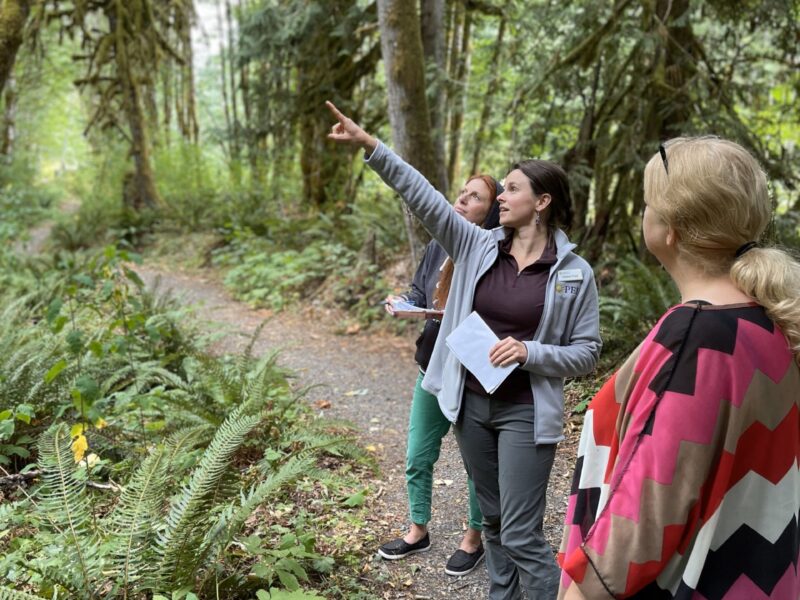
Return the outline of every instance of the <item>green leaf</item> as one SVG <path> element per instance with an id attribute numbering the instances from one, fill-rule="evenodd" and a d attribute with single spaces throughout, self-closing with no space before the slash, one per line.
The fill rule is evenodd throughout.
<path id="1" fill-rule="evenodd" d="M 257 600 L 270 600 L 270 594 L 266 591 L 262 589 L 260 589 L 256 592 L 256 596 Z M 154 599 L 155 600 L 155 596 Z"/>
<path id="2" fill-rule="evenodd" d="M 53 381 L 67 366 L 67 362 L 65 359 L 61 359 L 51 367 L 45 375 L 44 378 L 45 383 L 49 383 Z"/>
<path id="3" fill-rule="evenodd" d="M 63 315 L 59 315 L 51 325 L 51 329 L 53 333 L 57 333 L 61 332 L 63 328 L 68 322 L 68 318 Z"/>
<path id="4" fill-rule="evenodd" d="M 13 415 L 13 411 L 12 411 L 8 409 L 6 410 L 0 411 L 0 420 L 3 420 L 8 419 Z"/>
<path id="5" fill-rule="evenodd" d="M 255 564 L 253 570 L 254 575 L 268 582 L 272 581 L 275 575 L 275 572 L 272 566 L 262 562 Z"/>
<path id="6" fill-rule="evenodd" d="M 9 437 L 14 434 L 15 429 L 15 425 L 14 420 L 6 420 L 0 421 L 0 439 L 4 439 Z"/>
<path id="7" fill-rule="evenodd" d="M 276 567 L 279 571 L 284 569 L 291 572 L 299 579 L 306 581 L 308 580 L 308 575 L 298 561 L 292 558 L 285 558 L 280 560 Z"/>
<path id="8" fill-rule="evenodd" d="M 50 304 L 47 311 L 46 315 L 46 319 L 48 324 L 52 325 L 60 313 L 63 303 L 60 298 L 55 298 Z"/>
<path id="9" fill-rule="evenodd" d="M 144 283 L 137 273 L 129 268 L 124 266 L 123 270 L 127 278 L 139 287 L 144 287 Z"/>
<path id="10" fill-rule="evenodd" d="M 29 424 L 31 419 L 35 417 L 35 411 L 34 407 L 28 404 L 18 404 L 15 409 L 16 414 L 16 418 L 25 422 Z"/>
<path id="11" fill-rule="evenodd" d="M 92 402 L 98 398 L 100 390 L 98 383 L 93 378 L 86 375 L 82 375 L 76 380 L 75 384 L 76 388 L 80 391 L 83 398 Z"/>
<path id="12" fill-rule="evenodd" d="M 344 504 L 349 507 L 358 507 L 363 505 L 365 501 L 367 492 L 369 490 L 365 489 L 361 491 L 352 495 L 343 501 Z"/>
<path id="13" fill-rule="evenodd" d="M 70 352 L 74 354 L 78 354 L 81 352 L 83 344 L 83 332 L 80 330 L 72 330 L 67 334 L 66 339 Z"/>
<path id="14" fill-rule="evenodd" d="M 77 274 L 73 276 L 73 280 L 79 283 L 85 287 L 94 287 L 95 283 L 93 279 L 87 275 L 83 274 Z"/>
<path id="15" fill-rule="evenodd" d="M 298 590 L 300 586 L 299 582 L 295 576 L 289 572 L 281 570 L 277 570 L 277 574 L 280 581 L 283 586 L 288 590 L 293 591 Z"/>

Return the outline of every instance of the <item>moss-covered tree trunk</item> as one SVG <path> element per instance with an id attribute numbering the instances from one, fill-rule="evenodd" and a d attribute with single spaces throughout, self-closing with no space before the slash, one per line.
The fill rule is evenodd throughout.
<path id="1" fill-rule="evenodd" d="M 432 140 L 430 117 L 426 95 L 424 64 L 419 17 L 415 4 L 406 0 L 378 0 L 378 12 L 382 54 L 385 68 L 392 139 L 395 150 L 422 173 L 430 181 L 445 193 L 447 189 L 441 189 L 445 182 L 436 180 L 440 171 Z M 412 258 L 415 264 L 421 248 L 420 231 L 413 228 L 410 215 L 406 214 Z"/>
<path id="2" fill-rule="evenodd" d="M 460 48 L 455 65 L 456 69 L 453 75 L 453 86 L 451 91 L 452 101 L 452 112 L 450 116 L 449 135 L 449 152 L 447 170 L 448 180 L 452 182 L 460 181 L 461 135 L 466 105 L 466 91 L 469 71 L 472 17 L 471 10 L 467 6 L 462 27 Z"/>
<path id="3" fill-rule="evenodd" d="M 445 0 L 421 0 L 421 33 L 425 63 L 427 91 L 432 136 L 436 164 L 439 170 L 435 184 L 442 190 L 448 190 L 451 185 L 447 178 L 445 146 L 445 104 L 447 72 L 445 58 Z"/>
<path id="4" fill-rule="evenodd" d="M 115 51 L 117 75 L 121 91 L 121 102 L 128 126 L 130 138 L 130 155 L 134 163 L 134 172 L 125 178 L 123 193 L 123 199 L 126 205 L 135 210 L 159 207 L 163 203 L 156 187 L 154 176 L 150 162 L 149 143 L 142 104 L 133 69 L 125 42 L 126 37 L 123 25 L 124 19 L 115 13 L 110 15 L 109 21 L 114 31 L 115 39 Z"/>
<path id="5" fill-rule="evenodd" d="M 0 0 L 0 92 L 4 89 L 6 82 L 12 71 L 16 58 L 17 52 L 23 41 L 23 34 L 31 5 L 31 0 Z"/>
<path id="6" fill-rule="evenodd" d="M 3 96 L 4 101 L 3 108 L 3 115 L 0 132 L 0 159 L 4 158 L 10 162 L 13 153 L 16 136 L 16 120 L 17 92 L 15 80 L 13 75 L 7 79 Z"/>

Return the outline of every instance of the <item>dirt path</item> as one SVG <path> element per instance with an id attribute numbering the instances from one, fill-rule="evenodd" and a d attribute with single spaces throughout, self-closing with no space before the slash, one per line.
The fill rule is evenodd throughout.
<path id="1" fill-rule="evenodd" d="M 407 525 L 407 510 L 404 477 L 406 424 L 410 400 L 416 376 L 412 350 L 414 335 L 402 336 L 370 333 L 336 335 L 336 315 L 305 315 L 288 312 L 272 315 L 267 311 L 255 310 L 235 300 L 224 290 L 213 272 L 191 273 L 149 266 L 136 268 L 148 285 L 170 293 L 181 302 L 195 305 L 202 330 L 221 332 L 214 349 L 233 353 L 246 345 L 251 334 L 265 318 L 270 318 L 255 347 L 257 355 L 280 350 L 278 363 L 296 373 L 296 387 L 317 386 L 309 393 L 309 401 L 320 406 L 330 401 L 330 407 L 319 411 L 326 417 L 347 419 L 361 432 L 364 445 L 373 446 L 382 472 L 371 484 L 374 531 L 380 531 L 379 539 L 363 539 L 365 550 L 376 549 L 380 543 L 401 534 Z M 488 583 L 485 565 L 463 578 L 451 578 L 443 572 L 445 561 L 457 546 L 466 524 L 466 480 L 453 434 L 447 434 L 434 476 L 433 518 L 429 525 L 433 546 L 431 552 L 391 563 L 376 557 L 365 566 L 365 575 L 382 583 L 384 599 L 426 599 L 458 598 L 462 600 L 486 598 Z M 570 481 L 575 439 L 563 443 L 553 469 L 545 528 L 552 545 L 558 545 Z"/>

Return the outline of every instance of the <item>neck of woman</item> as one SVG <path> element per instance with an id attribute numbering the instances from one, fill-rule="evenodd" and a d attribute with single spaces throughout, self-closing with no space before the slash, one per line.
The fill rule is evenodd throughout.
<path id="1" fill-rule="evenodd" d="M 693 265 L 687 265 L 682 260 L 667 269 L 679 290 L 682 302 L 697 300 L 706 301 L 713 305 L 721 305 L 753 302 L 752 298 L 736 287 L 730 278 L 729 274 L 725 273 L 718 275 L 709 275 L 700 268 Z"/>
<path id="2" fill-rule="evenodd" d="M 534 254 L 541 255 L 548 241 L 548 232 L 546 226 L 532 224 L 521 227 L 515 229 L 513 233 L 512 246 L 512 250 L 528 255 Z"/>

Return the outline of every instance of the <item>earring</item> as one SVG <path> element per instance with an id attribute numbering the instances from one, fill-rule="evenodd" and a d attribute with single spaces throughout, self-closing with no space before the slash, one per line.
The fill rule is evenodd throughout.
<path id="1" fill-rule="evenodd" d="M 536 211 L 535 224 L 537 226 L 541 224 L 540 214 L 539 211 Z"/>

